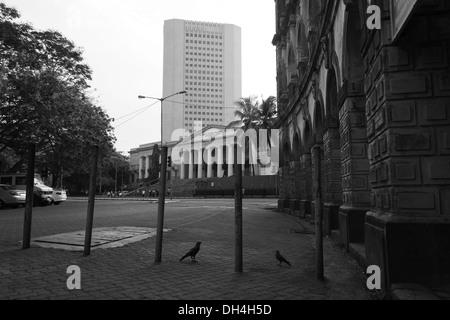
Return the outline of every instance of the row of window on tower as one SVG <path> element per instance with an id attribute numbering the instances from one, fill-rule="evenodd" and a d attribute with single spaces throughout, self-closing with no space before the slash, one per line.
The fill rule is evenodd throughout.
<path id="1" fill-rule="evenodd" d="M 186 37 L 194 38 L 211 39 L 217 39 L 222 40 L 223 38 L 223 36 L 221 35 L 214 35 L 204 34 L 190 33 L 186 33 Z"/>

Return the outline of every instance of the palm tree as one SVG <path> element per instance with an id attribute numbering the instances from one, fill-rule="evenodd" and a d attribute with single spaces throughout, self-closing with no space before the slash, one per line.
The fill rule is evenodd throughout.
<path id="1" fill-rule="evenodd" d="M 277 99 L 273 96 L 271 96 L 265 100 L 263 98 L 262 102 L 257 111 L 258 121 L 257 128 L 260 129 L 269 129 L 273 128 L 275 120 L 276 120 L 277 112 L 277 105 L 276 103 Z"/>
<path id="2" fill-rule="evenodd" d="M 242 98 L 234 103 L 237 108 L 235 112 L 235 116 L 240 118 L 240 120 L 232 121 L 226 128 L 239 128 L 245 130 L 254 129 L 258 131 L 259 129 L 271 129 L 273 126 L 277 115 L 276 102 L 276 97 L 271 96 L 265 100 L 263 99 L 261 105 L 254 95 L 246 98 Z M 270 130 L 268 132 L 268 142 L 270 147 Z M 255 170 L 252 164 L 253 174 L 255 176 Z M 249 147 L 247 140 L 245 149 Z"/>
<path id="3" fill-rule="evenodd" d="M 254 96 L 251 96 L 246 98 L 242 98 L 234 103 L 237 108 L 234 115 L 240 119 L 230 123 L 227 127 L 229 128 L 233 127 L 237 127 L 242 129 L 246 131 L 247 130 L 252 128 L 256 128 L 259 121 L 258 116 L 259 103 Z"/>

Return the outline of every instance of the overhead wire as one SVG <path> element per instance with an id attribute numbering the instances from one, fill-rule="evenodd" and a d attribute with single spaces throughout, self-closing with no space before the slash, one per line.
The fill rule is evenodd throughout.
<path id="1" fill-rule="evenodd" d="M 140 115 L 146 111 L 150 108 L 159 103 L 159 101 L 156 101 L 156 102 L 150 105 L 135 111 L 131 113 L 124 116 L 119 117 L 114 119 L 115 121 L 123 119 L 135 114 L 137 114 L 136 115 L 125 121 L 114 127 L 117 128 L 127 123 Z M 170 100 L 163 100 L 165 101 L 176 104 L 180 104 L 186 106 L 186 105 L 190 105 L 193 103 L 186 103 Z"/>
<path id="2" fill-rule="evenodd" d="M 150 108 L 160 102 L 156 102 L 146 107 L 136 111 L 126 116 L 119 118 L 122 119 L 130 115 L 137 113 L 136 115 L 125 121 L 114 127 L 116 128 L 116 129 L 127 123 L 140 115 L 146 111 Z"/>

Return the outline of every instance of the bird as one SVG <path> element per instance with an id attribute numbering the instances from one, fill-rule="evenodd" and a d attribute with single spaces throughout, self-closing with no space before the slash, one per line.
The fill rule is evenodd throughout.
<path id="1" fill-rule="evenodd" d="M 200 249 L 200 245 L 203 243 L 201 242 L 197 242 L 195 246 L 191 249 L 179 260 L 180 262 L 184 260 L 186 258 L 190 256 L 192 261 L 195 262 L 196 262 L 196 255 L 199 251 Z"/>
<path id="2" fill-rule="evenodd" d="M 290 262 L 285 259 L 280 253 L 279 250 L 276 250 L 276 258 L 279 262 L 280 266 L 283 262 L 289 265 L 290 266 L 291 266 Z"/>

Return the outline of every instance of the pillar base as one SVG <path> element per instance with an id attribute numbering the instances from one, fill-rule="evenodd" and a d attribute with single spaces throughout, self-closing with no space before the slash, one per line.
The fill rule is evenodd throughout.
<path id="1" fill-rule="evenodd" d="M 283 212 L 287 209 L 290 210 L 290 200 L 288 199 L 279 199 L 278 202 L 278 211 Z"/>
<path id="2" fill-rule="evenodd" d="M 324 203 L 323 214 L 323 228 L 325 236 L 331 236 L 332 231 L 335 230 L 339 230 L 339 211 L 340 205 L 338 205 L 330 203 L 326 203 L 325 205 Z"/>
<path id="3" fill-rule="evenodd" d="M 290 200 L 290 214 L 300 217 L 300 200 Z"/>
<path id="4" fill-rule="evenodd" d="M 450 217 L 417 217 L 417 215 L 407 215 L 397 216 L 368 212 L 366 219 L 365 231 L 366 251 L 366 259 L 367 265 L 376 265 L 381 267 L 383 290 L 386 294 L 393 283 L 426 283 L 437 278 L 450 276 Z"/>
<path id="5" fill-rule="evenodd" d="M 363 243 L 365 240 L 365 220 L 366 214 L 369 209 L 365 208 L 359 208 L 344 206 L 339 207 L 339 219 L 340 241 L 345 247 L 347 252 L 349 252 L 349 243 Z"/>
<path id="6" fill-rule="evenodd" d="M 305 219 L 307 215 L 311 215 L 311 201 L 309 200 L 300 200 L 300 218 Z"/>

